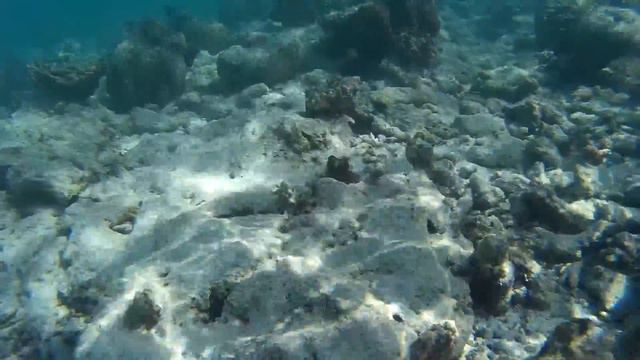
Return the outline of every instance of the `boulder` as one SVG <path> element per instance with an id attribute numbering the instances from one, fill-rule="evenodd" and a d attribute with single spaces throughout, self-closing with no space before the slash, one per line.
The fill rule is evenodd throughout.
<path id="1" fill-rule="evenodd" d="M 440 23 L 437 10 L 436 2 L 433 0 L 385 0 L 384 3 L 388 9 L 391 25 L 396 33 L 409 32 L 420 33 L 432 37 L 438 35 L 440 28 Z"/>
<path id="2" fill-rule="evenodd" d="M 485 97 L 496 97 L 511 102 L 517 102 L 536 92 L 539 87 L 537 80 L 526 70 L 513 66 L 508 65 L 496 68 L 491 70 L 481 71 L 476 77 L 471 89 L 472 92 L 477 93 Z"/>
<path id="3" fill-rule="evenodd" d="M 601 76 L 603 83 L 610 86 L 618 91 L 625 92 L 635 99 L 640 99 L 640 57 L 636 56 L 627 56 L 615 60 L 608 64 L 608 66 L 601 71 Z"/>
<path id="4" fill-rule="evenodd" d="M 206 51 L 212 54 L 216 54 L 232 45 L 234 39 L 232 34 L 226 26 L 220 23 L 208 23 L 200 21 L 191 15 L 185 12 L 172 7 L 168 7 L 166 13 L 168 24 L 173 31 L 180 33 L 184 35 L 186 46 L 184 55 L 188 64 L 191 64 L 198 54 L 202 51 Z"/>
<path id="5" fill-rule="evenodd" d="M 465 341 L 460 335 L 456 328 L 447 323 L 430 326 L 428 330 L 421 333 L 417 340 L 412 343 L 410 347 L 411 354 L 410 357 L 411 360 L 447 360 L 459 358 L 461 356 Z"/>
<path id="6" fill-rule="evenodd" d="M 512 203 L 512 212 L 517 222 L 523 226 L 540 226 L 556 233 L 565 234 L 577 234 L 586 230 L 588 225 L 585 219 L 579 215 L 573 212 L 569 205 L 555 194 L 551 189 L 543 188 L 537 188 L 521 194 L 518 199 Z"/>
<path id="7" fill-rule="evenodd" d="M 357 7 L 351 8 L 345 11 L 332 13 L 325 17 L 320 23 L 327 36 L 325 40 L 325 46 L 328 56 L 342 60 L 342 71 L 349 73 L 366 73 L 376 67 L 382 59 L 388 57 L 393 58 L 404 64 L 421 66 L 430 65 L 435 56 L 436 51 L 434 39 L 440 29 L 440 24 L 436 5 L 433 0 L 387 0 L 380 2 L 369 2 Z"/>
<path id="8" fill-rule="evenodd" d="M 268 70 L 267 64 L 269 58 L 269 54 L 266 50 L 259 48 L 247 48 L 239 45 L 235 45 L 221 52 L 218 57 L 217 62 L 217 70 L 223 87 L 230 91 L 235 91 L 240 90 L 248 86 L 266 81 Z"/>
<path id="9" fill-rule="evenodd" d="M 182 54 L 163 47 L 152 47 L 125 41 L 118 46 L 108 63 L 107 70 L 107 81 L 106 86 L 111 102 L 110 106 L 117 112 L 126 112 L 137 106 L 144 106 L 148 104 L 155 104 L 159 106 L 164 106 L 182 94 L 185 88 L 185 80 L 187 72 L 187 67 Z"/>
<path id="10" fill-rule="evenodd" d="M 368 3 L 344 12 L 333 13 L 324 18 L 320 23 L 326 35 L 323 45 L 328 56 L 343 60 L 342 70 L 349 73 L 360 73 L 365 72 L 378 65 L 382 59 L 389 55 L 393 47 L 393 34 L 387 9 L 382 4 Z"/>
<path id="11" fill-rule="evenodd" d="M 593 320 L 585 318 L 576 318 L 560 324 L 556 327 L 547 339 L 536 358 L 543 359 L 612 359 L 613 355 L 611 351 L 614 345 L 614 340 L 607 336 L 603 336 L 602 331 Z"/>
<path id="12" fill-rule="evenodd" d="M 462 133 L 475 137 L 489 136 L 498 133 L 506 131 L 504 119 L 498 117 L 490 114 L 484 113 L 486 114 L 460 115 L 455 118 L 453 126 Z"/>
<path id="13" fill-rule="evenodd" d="M 235 92 L 255 84 L 264 83 L 270 86 L 290 79 L 305 66 L 305 60 L 309 50 L 301 41 L 293 40 L 269 48 L 255 47 L 247 47 L 235 45 L 219 53 L 217 59 L 217 72 L 220 79 L 220 90 L 228 92 Z"/>

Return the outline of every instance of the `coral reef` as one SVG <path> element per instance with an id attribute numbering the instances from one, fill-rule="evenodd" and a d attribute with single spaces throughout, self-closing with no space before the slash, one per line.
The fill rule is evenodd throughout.
<path id="1" fill-rule="evenodd" d="M 217 24 L 170 7 L 163 21 L 149 19 L 129 23 L 125 39 L 105 58 L 104 80 L 72 101 L 47 102 L 6 68 L 1 74 L 10 105 L 0 111 L 0 343 L 0 358 L 111 359 L 524 359 L 634 359 L 638 357 L 640 266 L 640 113 L 638 107 L 637 5 L 611 1 L 442 1 L 424 0 L 316 0 L 306 1 L 222 1 Z M 68 58 L 56 66 L 45 64 L 31 70 L 52 81 L 80 80 L 84 72 Z"/>

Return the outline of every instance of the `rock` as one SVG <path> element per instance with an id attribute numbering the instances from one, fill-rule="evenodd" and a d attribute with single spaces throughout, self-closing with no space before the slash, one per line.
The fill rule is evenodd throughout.
<path id="1" fill-rule="evenodd" d="M 405 151 L 405 155 L 407 159 L 415 168 L 426 169 L 431 169 L 435 161 L 434 154 L 434 146 L 435 138 L 424 132 L 417 132 L 410 141 L 408 141 Z"/>
<path id="2" fill-rule="evenodd" d="M 494 169 L 507 168 L 518 169 L 522 167 L 525 144 L 522 140 L 514 138 L 508 135 L 502 135 L 497 138 L 490 141 L 485 141 L 481 144 L 471 147 L 466 153 L 467 160 L 478 165 Z"/>
<path id="3" fill-rule="evenodd" d="M 133 232 L 136 221 L 141 203 L 136 206 L 132 206 L 127 208 L 127 209 L 112 220 L 108 219 L 107 220 L 110 229 L 115 232 L 119 233 L 123 235 L 128 235 Z"/>
<path id="4" fill-rule="evenodd" d="M 294 121 L 284 121 L 279 127 L 274 130 L 275 135 L 283 141 L 294 153 L 302 155 L 303 154 L 315 150 L 319 150 L 327 147 L 328 143 L 328 129 L 320 126 L 314 121 L 307 121 L 307 119 L 297 119 Z"/>
<path id="5" fill-rule="evenodd" d="M 150 47 L 126 41 L 118 46 L 108 63 L 107 70 L 107 91 L 111 100 L 110 107 L 119 112 L 126 112 L 137 106 L 144 106 L 148 104 L 153 104 L 163 107 L 182 94 L 185 88 L 185 81 L 187 69 L 182 53 L 159 47 Z"/>
<path id="6" fill-rule="evenodd" d="M 600 73 L 601 81 L 606 84 L 617 90 L 626 93 L 635 99 L 640 99 L 640 57 L 636 56 L 627 56 L 611 61 L 606 68 L 602 69 Z"/>
<path id="7" fill-rule="evenodd" d="M 436 55 L 436 48 L 434 39 L 438 35 L 440 28 L 440 23 L 436 4 L 435 0 L 385 0 L 384 3 L 388 9 L 390 22 L 394 35 L 394 45 L 393 54 L 396 59 L 403 63 L 411 65 L 426 66 L 431 65 Z"/>
<path id="8" fill-rule="evenodd" d="M 483 239 L 492 236 L 502 237 L 506 236 L 504 227 L 500 219 L 493 215 L 487 215 L 479 211 L 473 211 L 465 216 L 460 226 L 461 226 L 460 230 L 463 235 L 474 244 L 476 244 Z"/>
<path id="9" fill-rule="evenodd" d="M 409 359 L 414 360 L 448 360 L 460 358 L 464 346 L 465 340 L 461 338 L 456 329 L 450 323 L 445 323 L 441 325 L 434 325 L 420 334 L 419 338 L 412 343 L 410 347 L 410 355 Z"/>
<path id="10" fill-rule="evenodd" d="M 640 182 L 634 182 L 627 186 L 628 187 L 624 190 L 623 201 L 623 205 L 638 208 L 640 208 Z"/>
<path id="11" fill-rule="evenodd" d="M 586 319 L 574 319 L 558 325 L 547 339 L 544 345 L 536 357 L 539 359 L 555 359 L 559 358 L 570 359 L 613 359 L 613 355 L 611 352 L 613 345 L 613 338 L 606 336 L 602 336 L 601 331 L 592 320 Z"/>
<path id="12" fill-rule="evenodd" d="M 484 113 L 488 112 L 485 106 L 480 103 L 476 101 L 464 99 L 460 101 L 459 108 L 459 113 L 462 115 L 471 115 Z"/>
<path id="13" fill-rule="evenodd" d="M 280 213 L 278 197 L 271 188 L 265 186 L 263 187 L 256 187 L 249 191 L 231 193 L 218 199 L 215 203 L 212 204 L 210 209 L 215 216 L 219 218 L 229 218 L 242 217 L 260 214 L 275 214 Z"/>
<path id="14" fill-rule="evenodd" d="M 267 95 L 271 89 L 267 85 L 263 83 L 259 83 L 250 86 L 246 88 L 237 96 L 236 101 L 236 106 L 243 108 L 249 108 L 254 105 L 254 102 L 263 96 Z"/>
<path id="15" fill-rule="evenodd" d="M 347 184 L 338 180 L 329 177 L 325 177 L 320 179 L 315 183 L 314 190 L 314 196 L 318 206 L 333 209 L 347 206 L 351 206 L 354 204 L 361 204 L 363 196 L 358 188 Z"/>
<path id="16" fill-rule="evenodd" d="M 51 208 L 61 210 L 70 205 L 87 184 L 81 180 L 86 176 L 81 170 L 67 164 L 55 169 L 50 168 L 51 164 L 43 159 L 30 159 L 9 168 L 6 175 L 6 187 L 9 202 L 22 213 L 26 215 L 38 208 Z"/>
<path id="17" fill-rule="evenodd" d="M 184 52 L 185 59 L 188 65 L 191 65 L 196 57 L 200 52 L 205 51 L 211 54 L 216 54 L 232 45 L 234 41 L 232 34 L 226 26 L 220 23 L 207 23 L 200 21 L 191 15 L 174 7 L 166 7 L 166 14 L 168 22 L 172 30 L 180 33 L 184 36 L 186 44 Z"/>
<path id="18" fill-rule="evenodd" d="M 406 87 L 390 87 L 388 86 L 381 89 L 371 91 L 369 95 L 372 103 L 377 109 L 385 110 L 397 105 L 398 104 L 412 104 L 417 107 L 420 107 L 428 103 L 429 103 L 430 93 Z"/>
<path id="19" fill-rule="evenodd" d="M 372 3 L 368 3 L 344 12 L 337 12 L 324 17 L 320 24 L 326 34 L 323 47 L 329 56 L 343 61 L 342 70 L 347 73 L 356 74 L 366 73 L 379 64 L 381 60 L 390 54 L 393 48 L 393 35 L 389 15 L 384 6 Z"/>
<path id="20" fill-rule="evenodd" d="M 246 323 L 259 323 L 265 326 L 273 326 L 289 317 L 295 309 L 305 309 L 306 313 L 313 313 L 320 319 L 331 320 L 336 318 L 338 309 L 335 303 L 324 294 L 319 291 L 309 291 L 310 288 L 318 289 L 318 280 L 312 277 L 304 277 L 287 269 L 278 269 L 274 271 L 264 271 L 258 272 L 236 284 L 227 296 L 224 307 L 226 313 Z M 269 313 L 270 317 L 264 317 L 263 313 Z"/>
<path id="21" fill-rule="evenodd" d="M 530 243 L 530 247 L 534 252 L 536 258 L 541 260 L 548 264 L 565 264 L 579 262 L 582 258 L 582 244 L 580 235 L 576 235 L 556 234 L 541 228 L 535 228 Z"/>
<path id="22" fill-rule="evenodd" d="M 587 229 L 587 225 L 586 220 L 579 215 L 572 212 L 567 203 L 555 195 L 552 190 L 545 188 L 537 188 L 521 194 L 517 200 L 512 203 L 511 211 L 515 218 L 521 226 L 530 227 L 536 225 L 541 226 L 551 231 L 562 234 L 577 234 Z"/>
<path id="23" fill-rule="evenodd" d="M 221 84 L 221 89 L 227 92 L 235 92 L 243 89 L 248 86 L 259 83 L 264 83 L 270 86 L 288 80 L 305 65 L 304 60 L 306 50 L 302 43 L 297 41 L 292 41 L 272 50 L 256 47 L 247 48 L 239 45 L 235 45 L 219 53 L 217 60 L 217 70 Z"/>
<path id="24" fill-rule="evenodd" d="M 182 123 L 180 118 L 173 116 L 169 116 L 165 114 L 156 112 L 148 109 L 136 107 L 131 112 L 131 119 L 134 133 L 140 134 L 147 133 L 152 133 L 150 134 L 165 132 L 172 132 L 178 129 Z"/>
<path id="25" fill-rule="evenodd" d="M 273 191 L 277 199 L 277 207 L 280 212 L 293 215 L 297 215 L 309 213 L 316 207 L 315 193 L 311 190 L 317 190 L 318 186 L 313 189 L 305 186 L 294 187 L 285 182 L 282 182 L 277 185 Z M 278 230 L 285 232 L 283 229 L 291 230 L 291 222 L 285 222 L 285 226 L 280 226 Z M 319 183 L 314 184 L 318 185 Z"/>
<path id="26" fill-rule="evenodd" d="M 335 118 L 346 115 L 354 121 L 350 124 L 351 128 L 357 133 L 370 133 L 374 119 L 359 97 L 361 82 L 359 78 L 355 77 L 347 77 L 345 78 L 335 78 L 329 79 L 324 83 L 310 89 L 305 92 L 305 115 L 309 117 L 331 118 Z"/>
<path id="27" fill-rule="evenodd" d="M 154 328 L 159 323 L 161 315 L 161 308 L 155 304 L 150 295 L 151 293 L 148 289 L 137 293 L 127 309 L 126 310 L 123 317 L 123 325 L 129 330 L 135 330 L 144 329 L 148 331 Z"/>
<path id="28" fill-rule="evenodd" d="M 529 165 L 531 165 L 537 162 L 542 162 L 548 169 L 560 168 L 562 161 L 562 157 L 556 145 L 550 140 L 545 137 L 535 137 L 527 142 L 525 149 L 525 158 Z"/>
<path id="29" fill-rule="evenodd" d="M 473 115 L 460 115 L 455 118 L 453 126 L 462 133 L 475 137 L 479 137 L 493 135 L 497 133 L 506 131 L 504 120 L 496 116 L 489 114 L 475 114 Z"/>
<path id="30" fill-rule="evenodd" d="M 489 235 L 479 240 L 471 257 L 468 271 L 470 275 L 469 285 L 471 297 L 475 308 L 479 309 L 493 315 L 503 314 L 507 310 L 515 279 L 515 271 L 512 264 L 509 260 L 508 246 L 507 239 L 499 234 L 495 235 Z"/>
<path id="31" fill-rule="evenodd" d="M 539 129 L 542 123 L 543 114 L 543 110 L 538 102 L 531 99 L 530 97 L 515 104 L 506 107 L 505 110 L 506 119 L 512 124 L 516 124 L 527 128 L 529 133 L 534 133 Z"/>
<path id="32" fill-rule="evenodd" d="M 623 231 L 611 236 L 603 236 L 603 239 L 593 244 L 589 247 L 588 251 L 594 253 L 597 262 L 610 269 L 626 274 L 632 274 L 640 268 L 640 255 L 639 251 L 640 245 L 640 236 L 632 234 L 626 231 Z"/>
<path id="33" fill-rule="evenodd" d="M 37 86 L 49 96 L 56 100 L 76 101 L 85 100 L 95 92 L 98 87 L 99 80 L 105 73 L 105 67 L 102 58 L 97 60 L 79 61 L 55 61 L 39 63 L 35 63 L 28 66 L 29 74 Z"/>
<path id="34" fill-rule="evenodd" d="M 215 284 L 210 288 L 208 299 L 207 308 L 205 309 L 208 321 L 213 322 L 220 318 L 223 313 L 225 303 L 235 284 L 227 281 L 223 281 Z"/>
<path id="35" fill-rule="evenodd" d="M 222 85 L 226 90 L 231 91 L 241 90 L 247 86 L 266 81 L 266 74 L 269 70 L 267 66 L 269 55 L 266 50 L 258 48 L 246 48 L 239 45 L 235 45 L 223 51 L 218 55 L 217 64 L 217 69 Z"/>
<path id="36" fill-rule="evenodd" d="M 518 194 L 525 191 L 529 186 L 531 182 L 526 176 L 510 171 L 498 171 L 492 179 L 493 184 L 499 188 L 509 197 L 514 194 Z"/>
<path id="37" fill-rule="evenodd" d="M 498 207 L 504 203 L 506 199 L 502 190 L 496 187 L 492 186 L 486 178 L 486 177 L 476 173 L 470 177 L 470 186 L 472 193 L 473 205 L 473 209 L 482 211 Z"/>
<path id="38" fill-rule="evenodd" d="M 435 39 L 440 29 L 440 24 L 436 5 L 434 0 L 404 0 L 392 1 L 386 0 L 380 3 L 370 2 L 342 12 L 336 12 L 327 16 L 322 20 L 321 24 L 327 35 L 325 42 L 325 50 L 329 56 L 341 60 L 343 71 L 354 74 L 365 74 L 375 68 L 384 57 L 393 57 L 404 64 L 423 66 L 431 64 L 436 54 Z"/>
<path id="39" fill-rule="evenodd" d="M 328 158 L 327 162 L 325 176 L 332 178 L 347 184 L 356 183 L 360 181 L 360 177 L 355 173 L 351 170 L 351 166 L 348 158 L 339 158 L 332 155 Z"/>
<path id="40" fill-rule="evenodd" d="M 594 114 L 590 114 L 584 113 L 580 111 L 577 111 L 570 114 L 569 118 L 572 123 L 579 126 L 590 126 L 594 124 L 598 121 L 598 116 Z"/>
<path id="41" fill-rule="evenodd" d="M 438 17 L 436 2 L 432 0 L 384 0 L 389 12 L 390 20 L 393 30 L 399 32 L 408 31 L 417 31 L 431 36 L 435 36 L 439 33 L 440 27 L 440 21 Z"/>
<path id="42" fill-rule="evenodd" d="M 472 85 L 471 91 L 485 97 L 496 97 L 511 102 L 517 102 L 531 95 L 537 91 L 539 87 L 537 80 L 526 70 L 513 66 L 508 65 L 486 71 L 482 71 L 477 75 L 475 80 Z"/>
<path id="43" fill-rule="evenodd" d="M 434 37 L 430 36 L 426 36 L 420 33 L 415 33 L 403 32 L 394 36 L 394 48 L 393 57 L 402 64 L 420 66 L 432 66 L 437 55 L 437 49 L 435 43 Z"/>
<path id="44" fill-rule="evenodd" d="M 615 7 L 593 5 L 592 1 L 570 0 L 546 0 L 541 2 L 536 11 L 535 24 L 536 39 L 540 47 L 552 50 L 556 57 L 550 66 L 561 78 L 582 81 L 596 81 L 600 71 L 612 61 L 628 54 L 638 53 L 640 46 L 640 17 L 634 10 Z"/>
<path id="45" fill-rule="evenodd" d="M 214 89 L 219 79 L 217 68 L 217 56 L 212 55 L 206 51 L 200 51 L 196 56 L 186 76 L 186 87 L 188 90 L 207 91 Z"/>
<path id="46" fill-rule="evenodd" d="M 443 195 L 457 198 L 461 197 L 464 190 L 462 182 L 456 171 L 454 163 L 448 159 L 441 159 L 434 162 L 430 168 L 426 169 L 427 174 L 431 180 L 437 185 L 439 190 Z"/>
<path id="47" fill-rule="evenodd" d="M 593 300 L 598 309 L 604 311 L 613 311 L 625 296 L 627 288 L 626 284 L 630 281 L 628 276 L 599 265 L 591 264 L 587 264 L 581 268 L 579 284 Z"/>
<path id="48" fill-rule="evenodd" d="M 95 316 L 99 309 L 100 301 L 104 298 L 104 294 L 101 290 L 102 284 L 98 280 L 93 279 L 75 285 L 70 288 L 63 291 L 58 291 L 56 295 L 56 300 L 62 305 L 69 309 L 72 314 L 77 315 L 90 317 Z"/>
<path id="49" fill-rule="evenodd" d="M 614 151 L 622 155 L 627 157 L 640 158 L 640 137 L 625 133 L 621 133 L 619 134 L 614 134 L 611 138 L 612 145 L 611 148 Z"/>

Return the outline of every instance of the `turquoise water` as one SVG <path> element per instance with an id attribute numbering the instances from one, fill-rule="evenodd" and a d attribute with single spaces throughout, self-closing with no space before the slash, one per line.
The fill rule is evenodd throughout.
<path id="1" fill-rule="evenodd" d="M 217 11 L 216 1 L 198 0 L 191 1 L 171 0 L 148 0 L 128 1 L 124 0 L 102 1 L 62 0 L 2 0 L 0 4 L 0 58 L 12 56 L 23 57 L 35 56 L 52 50 L 61 42 L 73 39 L 79 41 L 89 48 L 106 49 L 116 44 L 123 33 L 123 25 L 128 21 L 137 20 L 144 17 L 162 17 L 165 6 L 178 6 L 206 19 L 214 17 Z"/>

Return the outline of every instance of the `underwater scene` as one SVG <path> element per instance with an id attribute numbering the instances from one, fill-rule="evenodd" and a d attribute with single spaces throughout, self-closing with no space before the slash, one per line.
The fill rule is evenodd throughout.
<path id="1" fill-rule="evenodd" d="M 0 5 L 0 359 L 201 360 L 499 360 L 543 359 L 640 360 L 640 0 L 164 0 L 112 1 L 1 0 Z"/>

